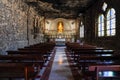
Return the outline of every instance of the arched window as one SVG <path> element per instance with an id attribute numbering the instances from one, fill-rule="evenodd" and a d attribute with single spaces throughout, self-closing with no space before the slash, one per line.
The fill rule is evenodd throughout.
<path id="1" fill-rule="evenodd" d="M 107 3 L 104 2 L 102 7 L 103 11 L 106 11 L 107 7 Z"/>
<path id="2" fill-rule="evenodd" d="M 110 11 L 107 12 L 107 36 L 114 36 L 116 33 L 116 20 L 115 9 L 112 8 L 108 10 Z"/>
<path id="3" fill-rule="evenodd" d="M 104 27 L 104 17 L 102 13 L 100 16 L 99 14 L 98 21 L 98 35 L 99 37 L 104 36 L 104 30 L 105 32 Z"/>
<path id="4" fill-rule="evenodd" d="M 82 22 L 81 21 L 80 30 L 80 38 L 84 38 L 84 26 Z"/>

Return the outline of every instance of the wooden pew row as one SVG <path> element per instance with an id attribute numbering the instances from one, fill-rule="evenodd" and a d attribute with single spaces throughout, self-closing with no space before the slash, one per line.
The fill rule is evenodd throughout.
<path id="1" fill-rule="evenodd" d="M 0 55 L 0 72 L 3 72 L 1 73 L 0 74 L 0 78 L 9 78 L 10 80 L 14 78 L 25 78 L 25 80 L 27 80 L 34 79 L 37 74 L 44 64 L 45 63 L 45 59 L 44 56 L 46 52 L 48 53 L 47 51 L 49 51 L 49 53 L 51 52 L 54 47 L 54 45 L 52 42 L 51 44 L 45 43 L 40 44 L 42 43 L 33 45 L 25 47 L 30 49 L 29 50 L 25 50 L 21 49 L 17 51 L 7 51 L 8 53 L 8 55 Z M 39 50 L 35 50 L 34 48 L 39 48 Z M 46 51 L 45 50 L 46 49 L 47 49 Z"/>
<path id="2" fill-rule="evenodd" d="M 113 55 L 114 54 L 114 50 L 106 50 L 106 49 L 104 50 L 104 49 L 100 49 L 100 50 L 98 49 L 96 50 L 96 49 L 79 49 L 79 51 L 73 51 L 72 55 L 73 54 L 73 56 L 72 57 L 74 58 L 74 61 L 78 63 L 80 59 L 82 60 L 82 59 L 88 61 L 87 63 L 90 63 L 90 64 L 95 64 L 94 62 L 91 62 L 91 60 L 95 60 L 95 59 L 104 60 L 105 58 L 106 60 L 111 60 L 111 58 L 112 56 L 110 56 L 110 55 Z M 106 57 L 102 55 L 109 55 L 108 57 Z M 90 60 L 90 59 L 92 59 Z M 83 63 L 85 63 L 83 62 Z M 103 57 L 102 56 L 103 56 Z M 110 57 L 109 56 L 110 56 Z"/>
<path id="3" fill-rule="evenodd" d="M 120 80 L 120 73 L 119 75 L 120 71 L 120 65 L 101 65 L 103 66 L 99 65 L 94 65 L 89 67 L 89 71 L 91 72 L 95 71 L 93 72 L 97 73 L 91 76 L 95 77 L 96 80 L 99 80 L 101 78 L 103 80 L 105 79 L 110 80 Z M 110 72 L 112 73 L 109 73 Z M 106 73 L 108 74 L 105 74 Z"/>
<path id="4" fill-rule="evenodd" d="M 88 45 L 89 44 L 79 45 L 78 43 L 70 43 L 70 44 L 67 44 L 67 49 L 71 55 L 72 54 L 74 56 L 75 54 L 81 53 L 81 52 L 88 53 L 88 52 L 93 52 L 96 51 L 97 52 L 99 51 L 101 52 L 101 51 L 105 51 L 105 49 L 104 48 L 98 47 L 97 46 Z M 106 49 L 108 51 L 108 49 Z M 72 45 L 71 44 L 72 44 Z"/>
<path id="5" fill-rule="evenodd" d="M 48 58 L 53 51 L 54 47 L 54 44 L 51 44 L 47 47 L 46 48 L 42 48 L 38 47 L 38 46 L 42 46 L 38 44 L 37 43 L 37 47 L 36 46 L 32 45 L 35 47 L 30 47 L 30 46 L 26 48 L 19 48 L 18 51 L 13 51 L 11 50 L 7 51 L 8 55 L 36 55 L 40 56 L 43 55 L 46 62 L 48 59 Z M 53 47 L 48 47 L 50 46 L 51 46 Z M 47 45 L 46 44 L 46 46 L 47 46 Z"/>
<path id="6" fill-rule="evenodd" d="M 86 70 L 85 70 L 87 66 L 89 68 L 90 66 L 96 65 L 96 66 L 108 66 L 109 65 L 109 66 L 113 66 L 113 65 L 120 65 L 119 60 L 120 60 L 120 56 L 117 55 L 117 56 L 112 55 L 112 56 L 101 56 L 100 54 L 98 57 L 97 55 L 90 55 L 90 54 L 86 56 L 86 54 L 82 55 L 80 55 L 78 60 L 79 62 L 77 62 L 79 65 L 82 66 L 82 70 L 84 75 L 85 74 L 86 75 Z M 95 73 L 98 74 L 98 71 L 97 72 L 93 71 L 92 73 Z M 114 71 L 114 69 L 112 67 L 109 68 Z M 90 74 L 91 74 L 91 71 L 90 71 Z M 80 61 L 82 61 L 81 63 Z M 94 77 L 96 77 L 95 75 Z M 109 61 L 107 62 L 107 61 Z M 112 63 L 111 62 L 112 61 Z M 97 80 L 99 80 L 97 79 Z M 97 53 L 96 53 L 97 54 Z M 90 56 L 89 55 L 90 55 Z M 89 71 L 88 72 L 89 72 Z M 98 78 L 98 77 L 97 77 Z"/>
<path id="7" fill-rule="evenodd" d="M 51 49 L 46 48 L 42 49 L 38 48 L 19 48 L 18 51 L 38 51 L 43 54 L 44 52 L 44 54 L 49 56 L 52 52 L 53 48 Z"/>
<path id="8" fill-rule="evenodd" d="M 38 51 L 43 54 L 43 52 L 46 56 L 46 57 L 50 55 L 53 51 L 55 44 L 53 43 L 49 43 L 45 44 L 41 45 L 41 43 L 39 46 L 39 44 L 25 47 L 23 48 L 18 48 L 19 51 Z"/>
<path id="9" fill-rule="evenodd" d="M 55 45 L 55 43 L 45 43 L 41 44 L 37 44 L 24 47 L 27 48 L 33 48 L 37 47 L 38 48 L 53 48 Z"/>
<path id="10" fill-rule="evenodd" d="M 24 50 L 16 51 L 10 50 L 6 52 L 9 54 L 7 55 L 44 55 L 45 53 L 44 51 L 42 54 L 42 52 L 35 50 Z"/>
<path id="11" fill-rule="evenodd" d="M 39 46 L 35 47 L 28 47 L 30 48 L 26 47 L 28 48 L 18 49 L 18 51 L 7 51 L 8 53 L 8 55 L 26 55 L 39 56 L 43 56 L 44 57 L 44 61 L 46 61 L 46 60 L 48 56 L 48 53 L 50 55 L 54 47 L 53 46 L 49 48 L 49 46 L 45 48 L 39 48 Z M 46 56 L 47 54 L 47 57 Z M 41 68 L 42 68 L 42 67 L 41 66 Z"/>
<path id="12" fill-rule="evenodd" d="M 82 49 L 81 48 L 76 50 L 75 49 L 72 51 L 73 52 L 69 54 L 71 55 L 72 53 L 72 57 L 75 62 L 78 62 L 80 60 L 78 58 L 82 56 L 86 56 L 88 57 L 92 56 L 90 57 L 95 56 L 102 56 L 107 54 L 108 55 L 113 55 L 114 54 L 114 50 L 110 50 L 98 48 L 90 48 L 92 49 L 88 48 Z"/>
<path id="13" fill-rule="evenodd" d="M 23 56 L 19 55 L 15 56 L 7 55 L 0 55 L 0 73 L 1 71 L 0 76 L 0 78 L 10 78 L 8 79 L 17 78 L 25 78 L 25 80 L 29 80 L 31 77 L 31 79 L 35 78 L 35 77 L 40 70 L 40 69 L 43 65 L 44 61 L 43 57 L 32 56 L 26 55 L 28 56 L 23 55 L 25 56 L 21 55 Z"/>
<path id="14" fill-rule="evenodd" d="M 55 52 L 53 51 L 55 46 L 55 43 L 51 42 L 53 43 L 43 43 L 45 44 L 42 43 L 34 45 L 28 46 L 29 47 L 19 48 L 18 51 L 33 51 L 31 52 L 37 51 L 42 54 L 43 54 L 46 62 L 48 59 L 49 56 L 50 58 L 51 53 Z M 42 45 L 41 46 L 41 44 L 42 44 Z"/>
<path id="15" fill-rule="evenodd" d="M 26 63 L 24 62 L 30 62 L 34 64 L 36 61 L 38 64 L 38 61 L 40 65 L 42 65 L 45 63 L 45 60 L 43 56 L 41 55 L 42 56 L 30 55 L 0 55 L 0 62 L 7 62 L 5 61 L 10 62 L 16 62 L 17 64 L 17 62 L 21 63 L 19 62 L 24 63 L 22 62 Z M 41 66 L 41 67 L 42 67 L 43 66 Z"/>
<path id="16" fill-rule="evenodd" d="M 114 53 L 114 51 L 112 50 L 97 50 L 99 49 L 95 50 L 96 49 L 89 50 L 91 49 L 87 50 L 89 49 L 84 50 L 86 49 L 82 50 L 80 48 L 80 50 L 76 52 L 75 50 L 74 53 L 71 54 L 74 56 L 72 56 L 75 62 L 77 61 L 80 56 L 90 56 L 88 57 L 93 56 L 98 56 L 109 55 L 113 55 Z"/>
<path id="17" fill-rule="evenodd" d="M 30 66 L 27 66 L 27 64 L 19 63 L 0 63 L 0 70 L 1 74 L 0 72 L 0 78 L 6 78 L 10 79 L 17 78 L 24 78 L 25 80 L 29 80 L 31 78 L 35 77 L 36 73 L 30 70 L 34 69 Z M 31 76 L 30 77 L 30 75 L 31 75 Z M 35 76 L 32 76 L 33 75 Z"/>
<path id="18" fill-rule="evenodd" d="M 120 60 L 120 56 L 80 56 L 77 63 L 78 65 L 82 66 L 83 71 L 85 72 L 85 67 L 88 67 L 92 65 L 119 65 L 120 63 L 117 62 Z"/>
<path id="19" fill-rule="evenodd" d="M 13 51 L 7 51 L 8 55 L 30 55 L 43 56 L 45 60 L 46 61 L 47 61 L 50 54 L 51 53 L 47 53 L 46 51 L 32 50 L 33 49 L 29 50 L 25 50 Z"/>
<path id="20" fill-rule="evenodd" d="M 98 55 L 109 54 L 113 54 L 114 52 L 114 50 L 105 49 L 103 48 L 90 45 L 84 44 L 85 45 L 80 45 L 76 43 L 70 43 L 69 45 L 67 42 L 67 50 L 69 51 L 69 55 L 72 55 L 73 58 L 77 58 L 78 56 L 85 55 L 94 56 L 92 55 L 97 55 L 100 54 Z M 71 45 L 72 44 L 72 47 Z"/>
<path id="21" fill-rule="evenodd" d="M 67 43 L 66 45 L 68 50 L 73 50 L 86 49 L 93 49 L 98 48 L 98 47 L 91 45 L 86 44 L 82 45 L 81 45 L 77 43 L 68 43 L 70 44 Z M 99 47 L 99 49 L 104 49 L 100 47 Z"/>
<path id="22" fill-rule="evenodd" d="M 74 55 L 71 57 L 74 57 L 74 61 L 78 64 L 82 66 L 83 71 L 84 73 L 87 65 L 89 69 L 89 67 L 95 65 L 98 66 L 107 66 L 110 65 L 108 66 L 120 65 L 119 61 L 120 57 L 120 56 L 116 55 L 118 56 L 114 56 L 114 52 L 116 51 L 112 50 L 109 50 L 101 48 L 93 47 L 95 46 L 92 47 L 88 46 L 88 47 L 83 45 L 81 46 L 80 44 L 80 47 L 77 43 L 77 45 L 68 45 L 67 50 L 68 48 L 69 54 L 70 55 Z M 110 64 L 106 63 L 106 61 L 114 61 L 114 63 L 108 63 Z M 111 56 L 103 56 L 104 53 L 104 55 L 107 54 L 111 54 Z M 109 69 L 114 70 L 114 67 L 110 67 Z M 95 80 L 97 79 L 93 79 L 91 80 Z M 95 72 L 94 70 L 93 74 Z M 89 73 L 92 74 L 92 72 Z M 98 74 L 98 72 L 95 73 Z"/>
<path id="23" fill-rule="evenodd" d="M 1 75 L 0 78 L 2 77 L 3 79 L 3 77 L 11 79 L 12 78 L 17 78 L 22 77 L 26 79 L 24 80 L 29 80 L 30 78 L 32 79 L 37 75 L 36 71 L 39 72 L 37 69 L 41 69 L 45 62 L 45 58 L 44 58 L 45 56 L 43 55 L 49 54 L 50 54 L 50 53 L 54 47 L 54 44 L 50 44 L 46 43 L 48 44 L 39 44 L 28 46 L 26 48 L 18 50 L 19 51 L 7 51 L 8 53 L 9 54 L 5 56 L 1 55 L 0 56 L 0 72 L 3 72 L 0 75 Z M 35 49 L 33 48 L 37 48 L 40 50 Z M 27 49 L 28 47 L 28 51 Z"/>

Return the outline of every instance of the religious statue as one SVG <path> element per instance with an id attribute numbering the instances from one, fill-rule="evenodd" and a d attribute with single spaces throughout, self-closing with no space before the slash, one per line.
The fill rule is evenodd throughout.
<path id="1" fill-rule="evenodd" d="M 59 21 L 61 22 L 58 22 L 58 28 L 57 26 L 58 32 L 58 33 L 62 33 L 63 31 L 63 22 Z"/>

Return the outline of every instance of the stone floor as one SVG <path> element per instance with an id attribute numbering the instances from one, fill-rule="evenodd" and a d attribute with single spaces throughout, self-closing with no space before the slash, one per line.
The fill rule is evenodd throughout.
<path id="1" fill-rule="evenodd" d="M 64 47 L 56 47 L 56 53 L 53 63 L 49 78 L 49 80 L 74 80 L 72 74 L 71 70 L 69 66 L 69 64 L 67 60 L 67 59 L 64 49 L 66 48 Z"/>

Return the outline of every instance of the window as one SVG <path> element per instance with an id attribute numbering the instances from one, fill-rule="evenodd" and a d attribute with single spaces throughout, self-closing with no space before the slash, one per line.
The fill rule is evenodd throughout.
<path id="1" fill-rule="evenodd" d="M 98 28 L 97 26 L 98 30 L 97 28 L 98 37 L 107 36 L 115 36 L 116 34 L 116 12 L 114 8 L 111 8 L 108 10 L 107 4 L 104 2 L 102 7 L 103 13 L 106 13 L 105 16 L 103 14 L 99 15 L 98 20 Z"/>
<path id="2" fill-rule="evenodd" d="M 107 27 L 106 25 L 107 29 L 107 31 L 106 29 L 107 33 L 107 36 L 114 36 L 116 33 L 116 19 L 115 10 L 113 8 L 109 9 L 109 11 L 107 13 Z"/>
<path id="3" fill-rule="evenodd" d="M 80 38 L 84 38 L 84 26 L 82 22 L 81 21 L 80 32 Z"/>
<path id="4" fill-rule="evenodd" d="M 104 16 L 101 14 L 98 18 L 98 35 L 99 37 L 104 36 L 104 30 L 105 32 L 104 27 Z"/>
<path id="5" fill-rule="evenodd" d="M 106 12 L 107 5 L 104 1 L 102 8 L 104 12 L 105 10 Z"/>

